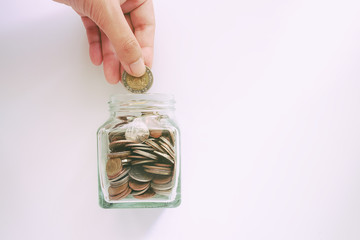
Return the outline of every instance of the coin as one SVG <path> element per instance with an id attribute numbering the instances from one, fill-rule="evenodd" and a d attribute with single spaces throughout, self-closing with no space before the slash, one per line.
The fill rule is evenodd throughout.
<path id="1" fill-rule="evenodd" d="M 159 158 L 155 155 L 141 150 L 134 150 L 136 151 L 132 151 L 135 153 L 149 158 L 157 160 L 155 159 Z"/>
<path id="2" fill-rule="evenodd" d="M 174 164 L 175 163 L 173 159 L 167 154 L 156 151 L 154 151 L 154 153 L 168 160 L 172 163 Z"/>
<path id="3" fill-rule="evenodd" d="M 115 181 L 110 181 L 110 185 L 114 187 L 118 187 L 128 182 L 129 180 L 129 176 L 124 176 L 126 177 L 119 179 L 121 180 Z"/>
<path id="4" fill-rule="evenodd" d="M 149 137 L 149 130 L 144 122 L 141 121 L 141 119 L 136 119 L 130 124 L 126 130 L 125 135 L 126 139 L 136 143 L 141 143 L 148 139 Z"/>
<path id="5" fill-rule="evenodd" d="M 114 196 L 110 196 L 110 198 L 109 196 L 110 200 L 119 200 L 124 198 L 128 196 L 131 192 L 132 191 L 131 188 L 127 188 L 127 189 L 118 195 Z"/>
<path id="6" fill-rule="evenodd" d="M 124 85 L 130 92 L 135 93 L 144 93 L 150 89 L 152 85 L 153 81 L 153 76 L 151 71 L 149 67 L 146 66 L 146 70 L 145 74 L 140 77 L 136 77 L 129 75 L 125 70 L 122 76 L 122 81 Z"/>
<path id="7" fill-rule="evenodd" d="M 172 164 L 156 163 L 153 165 L 163 167 L 167 167 L 171 168 L 172 166 Z"/>
<path id="8" fill-rule="evenodd" d="M 133 142 L 132 140 L 118 140 L 111 142 L 109 145 L 110 150 L 114 152 L 116 150 L 118 150 L 124 148 L 126 144 L 130 143 L 134 143 Z"/>
<path id="9" fill-rule="evenodd" d="M 130 144 L 127 144 L 126 147 L 150 147 L 148 145 L 141 143 L 134 143 Z"/>
<path id="10" fill-rule="evenodd" d="M 109 179 L 116 177 L 121 172 L 122 168 L 121 159 L 119 158 L 112 158 L 108 160 L 106 166 L 106 171 Z"/>
<path id="11" fill-rule="evenodd" d="M 157 184 L 161 184 L 159 185 L 168 183 L 172 180 L 172 176 L 158 176 L 154 178 L 153 177 L 152 183 Z"/>
<path id="12" fill-rule="evenodd" d="M 123 167 L 123 169 L 120 174 L 120 175 L 113 179 L 110 179 L 110 182 L 115 182 L 121 179 L 127 175 L 131 168 L 132 167 Z"/>
<path id="13" fill-rule="evenodd" d="M 146 183 L 140 182 L 132 179 L 129 182 L 130 189 L 131 188 L 135 191 L 141 191 L 149 187 L 150 186 L 150 182 L 144 182 Z"/>
<path id="14" fill-rule="evenodd" d="M 144 142 L 153 148 L 159 151 L 163 151 L 161 147 L 152 140 L 150 139 L 149 139 Z"/>
<path id="15" fill-rule="evenodd" d="M 150 151 L 154 151 L 154 149 L 153 148 L 145 147 L 133 147 L 132 150 L 139 150 Z"/>
<path id="16" fill-rule="evenodd" d="M 144 193 L 140 195 L 134 196 L 135 198 L 140 199 L 147 199 L 152 197 L 156 194 L 155 193 L 151 188 L 149 189 Z"/>
<path id="17" fill-rule="evenodd" d="M 162 134 L 162 130 L 160 129 L 154 129 L 150 130 L 150 136 L 155 138 L 159 138 Z"/>
<path id="18" fill-rule="evenodd" d="M 144 170 L 145 172 L 154 174 L 159 175 L 171 175 L 172 173 L 171 169 L 170 171 L 168 170 L 152 169 L 145 168 Z"/>
<path id="19" fill-rule="evenodd" d="M 147 159 L 147 157 L 138 155 L 129 155 L 128 158 L 131 159 Z"/>
<path id="20" fill-rule="evenodd" d="M 171 168 L 169 167 L 158 166 L 148 165 L 143 165 L 144 168 L 151 169 L 156 169 L 160 170 L 171 171 Z"/>
<path id="21" fill-rule="evenodd" d="M 140 182 L 148 182 L 152 180 L 153 176 L 150 174 L 145 172 L 141 166 L 134 166 L 129 173 L 129 175 L 131 178 Z"/>
<path id="22" fill-rule="evenodd" d="M 140 195 L 144 193 L 150 188 L 150 183 L 144 190 L 138 191 L 133 191 L 132 194 L 134 196 Z"/>
<path id="23" fill-rule="evenodd" d="M 131 152 L 129 151 L 124 151 L 122 152 L 118 152 L 110 153 L 108 154 L 108 158 L 124 158 L 130 155 Z"/>
<path id="24" fill-rule="evenodd" d="M 152 163 L 156 160 L 149 159 L 145 159 L 147 160 L 133 160 L 131 163 L 131 165 L 135 166 L 133 165 L 138 165 L 148 163 Z"/>
<path id="25" fill-rule="evenodd" d="M 168 145 L 162 142 L 160 142 L 160 145 L 165 151 L 167 153 L 174 159 L 175 157 L 174 153 L 175 154 L 168 146 Z"/>
<path id="26" fill-rule="evenodd" d="M 165 190 L 161 190 L 153 189 L 153 190 L 156 194 L 163 195 L 167 195 L 171 194 L 172 190 L 172 189 Z"/>
<path id="27" fill-rule="evenodd" d="M 123 192 L 123 191 L 127 189 L 128 185 L 128 184 L 126 181 L 124 184 L 117 187 L 115 187 L 109 186 L 108 191 L 108 192 L 110 196 L 114 196 L 119 194 Z"/>
<path id="28" fill-rule="evenodd" d="M 174 151 L 174 147 L 173 146 L 168 139 L 162 136 L 161 135 L 160 139 L 167 144 L 172 151 Z"/>
<path id="29" fill-rule="evenodd" d="M 171 189 L 174 185 L 174 181 L 171 181 L 165 184 L 156 184 L 152 182 L 151 185 L 151 186 L 153 189 L 162 190 L 167 190 Z"/>

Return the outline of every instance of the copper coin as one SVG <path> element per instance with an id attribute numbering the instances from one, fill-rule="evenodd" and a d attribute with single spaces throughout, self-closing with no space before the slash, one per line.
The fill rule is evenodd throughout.
<path id="1" fill-rule="evenodd" d="M 172 176 L 158 176 L 152 180 L 152 183 L 157 184 L 164 184 L 168 183 L 172 180 Z"/>
<path id="2" fill-rule="evenodd" d="M 154 151 L 154 149 L 149 147 L 132 147 L 132 150 L 139 150 L 150 151 Z"/>
<path id="3" fill-rule="evenodd" d="M 132 191 L 132 194 L 133 196 L 140 195 L 144 193 L 150 188 L 150 183 L 145 189 L 138 191 Z"/>
<path id="4" fill-rule="evenodd" d="M 108 160 L 106 166 L 106 171 L 109 178 L 113 178 L 117 176 L 118 176 L 119 172 L 121 172 L 122 168 L 121 158 L 112 158 Z"/>
<path id="5" fill-rule="evenodd" d="M 114 141 L 109 144 L 109 148 L 113 151 L 120 148 L 124 148 L 126 144 L 133 143 L 133 141 L 129 140 L 116 140 L 118 141 Z"/>
<path id="6" fill-rule="evenodd" d="M 166 167 L 171 167 L 174 165 L 170 164 L 158 163 L 154 163 L 155 166 Z"/>
<path id="7" fill-rule="evenodd" d="M 133 189 L 135 191 L 141 191 L 145 189 L 149 186 L 150 186 L 150 182 L 144 182 L 146 183 L 141 182 L 131 179 L 129 182 L 129 187 Z"/>
<path id="8" fill-rule="evenodd" d="M 126 197 L 130 194 L 132 190 L 130 188 L 126 188 L 128 189 L 124 191 L 118 195 L 114 196 L 110 196 L 110 198 L 109 196 L 110 200 L 118 200 L 122 199 Z"/>
<path id="9" fill-rule="evenodd" d="M 108 158 L 125 158 L 130 155 L 131 152 L 129 151 L 123 151 L 121 152 L 116 152 L 110 153 L 108 154 Z"/>
<path id="10" fill-rule="evenodd" d="M 154 130 L 150 130 L 150 136 L 156 138 L 160 138 L 158 137 L 162 136 L 162 130 L 158 129 L 152 129 Z"/>
<path id="11" fill-rule="evenodd" d="M 151 188 L 144 193 L 140 195 L 134 196 L 135 198 L 140 199 L 147 199 L 152 197 L 156 194 L 155 193 Z"/>
<path id="12" fill-rule="evenodd" d="M 114 196 L 119 194 L 126 190 L 128 186 L 128 182 L 124 183 L 124 184 L 117 187 L 115 187 L 109 186 L 108 191 L 108 192 L 110 196 Z"/>

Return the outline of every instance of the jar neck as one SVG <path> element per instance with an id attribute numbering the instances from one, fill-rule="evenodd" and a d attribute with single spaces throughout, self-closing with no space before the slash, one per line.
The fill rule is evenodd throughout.
<path id="1" fill-rule="evenodd" d="M 112 116 L 124 115 L 131 114 L 137 114 L 142 113 L 142 114 L 158 112 L 156 113 L 170 113 L 174 112 L 175 108 L 175 103 L 174 99 L 172 95 L 162 94 L 117 94 L 112 96 L 111 97 L 109 103 L 109 110 Z"/>

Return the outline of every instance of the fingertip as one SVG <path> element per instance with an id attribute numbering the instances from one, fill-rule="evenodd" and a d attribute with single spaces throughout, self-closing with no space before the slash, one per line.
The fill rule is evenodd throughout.
<path id="1" fill-rule="evenodd" d="M 96 44 L 91 44 L 89 47 L 89 52 L 90 58 L 93 64 L 97 66 L 101 65 L 102 61 L 103 61 L 102 56 L 101 47 L 100 43 Z"/>
<path id="2" fill-rule="evenodd" d="M 119 70 L 119 64 L 113 61 L 104 61 L 103 64 L 104 74 L 106 79 L 108 83 L 113 84 L 117 84 L 119 81 L 119 73 L 118 68 Z"/>
<path id="3" fill-rule="evenodd" d="M 144 61 L 142 58 L 139 58 L 138 60 L 130 64 L 127 68 L 128 68 L 127 72 L 131 75 L 136 77 L 140 77 L 145 74 L 146 69 Z"/>

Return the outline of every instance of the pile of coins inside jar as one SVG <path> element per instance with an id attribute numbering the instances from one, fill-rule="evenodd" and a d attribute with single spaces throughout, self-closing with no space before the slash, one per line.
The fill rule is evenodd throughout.
<path id="1" fill-rule="evenodd" d="M 118 118 L 120 122 L 113 127 L 108 133 L 109 141 L 106 168 L 106 172 L 109 183 L 108 192 L 110 200 L 119 200 L 131 195 L 135 198 L 140 199 L 146 199 L 154 197 L 157 194 L 166 196 L 170 194 L 174 186 L 176 169 L 175 138 L 175 130 L 168 127 L 164 127 L 161 123 L 161 119 L 167 118 L 167 116 L 152 113 L 144 113 L 140 116 L 122 116 Z"/>

